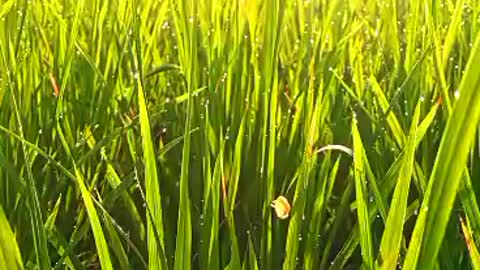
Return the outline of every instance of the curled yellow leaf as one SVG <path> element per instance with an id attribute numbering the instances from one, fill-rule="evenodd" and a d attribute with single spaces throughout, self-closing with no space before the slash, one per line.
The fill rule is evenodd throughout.
<path id="1" fill-rule="evenodd" d="M 275 209 L 276 214 L 278 218 L 283 219 L 284 219 L 288 218 L 291 210 L 291 206 L 287 199 L 283 196 L 279 196 L 278 198 L 271 203 L 271 207 Z"/>

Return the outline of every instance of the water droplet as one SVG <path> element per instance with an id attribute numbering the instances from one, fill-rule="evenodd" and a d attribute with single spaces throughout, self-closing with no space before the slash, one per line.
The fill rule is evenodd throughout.
<path id="1" fill-rule="evenodd" d="M 457 89 L 456 91 L 455 89 L 454 95 L 455 99 L 459 99 L 460 95 L 460 91 Z"/>
<path id="2" fill-rule="evenodd" d="M 169 27 L 169 22 L 167 21 L 166 20 L 162 26 L 162 29 L 168 29 Z"/>

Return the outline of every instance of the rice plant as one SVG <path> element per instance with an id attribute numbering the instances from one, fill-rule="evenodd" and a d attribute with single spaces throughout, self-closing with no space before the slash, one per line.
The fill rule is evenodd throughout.
<path id="1" fill-rule="evenodd" d="M 0 6 L 0 269 L 333 269 L 480 269 L 480 213 L 477 196 L 480 192 L 480 137 L 477 133 L 480 117 L 480 2 L 476 0 L 408 1 L 272 0 L 2 0 Z"/>

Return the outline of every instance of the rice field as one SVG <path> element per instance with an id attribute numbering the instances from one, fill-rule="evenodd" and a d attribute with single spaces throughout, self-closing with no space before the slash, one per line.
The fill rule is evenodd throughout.
<path id="1" fill-rule="evenodd" d="M 176 269 L 286 269 L 480 269 L 480 210 L 477 199 L 480 192 L 480 27 L 480 2 L 476 0 L 349 0 L 1 0 L 0 5 L 0 269 Z"/>

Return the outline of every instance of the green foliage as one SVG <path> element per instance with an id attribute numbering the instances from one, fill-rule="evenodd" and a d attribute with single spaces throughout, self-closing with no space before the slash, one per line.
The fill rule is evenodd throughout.
<path id="1" fill-rule="evenodd" d="M 24 269 L 22 261 L 15 237 L 10 227 L 7 219 L 2 208 L 0 208 L 0 238 L 1 242 L 0 251 L 0 266 L 4 269 L 10 269 L 14 270 L 19 269 Z"/>
<path id="2" fill-rule="evenodd" d="M 0 238 L 0 268 L 10 269 L 298 269 L 475 269 L 479 268 L 480 212 L 478 201 L 480 169 L 478 125 L 480 116 L 480 4 L 478 0 L 432 1 L 223 0 L 115 1 L 86 0 L 18 1 L 7 0 L 0 3 Z M 278 218 L 270 203 L 279 196 L 284 196 L 292 206 L 287 219 Z"/>

